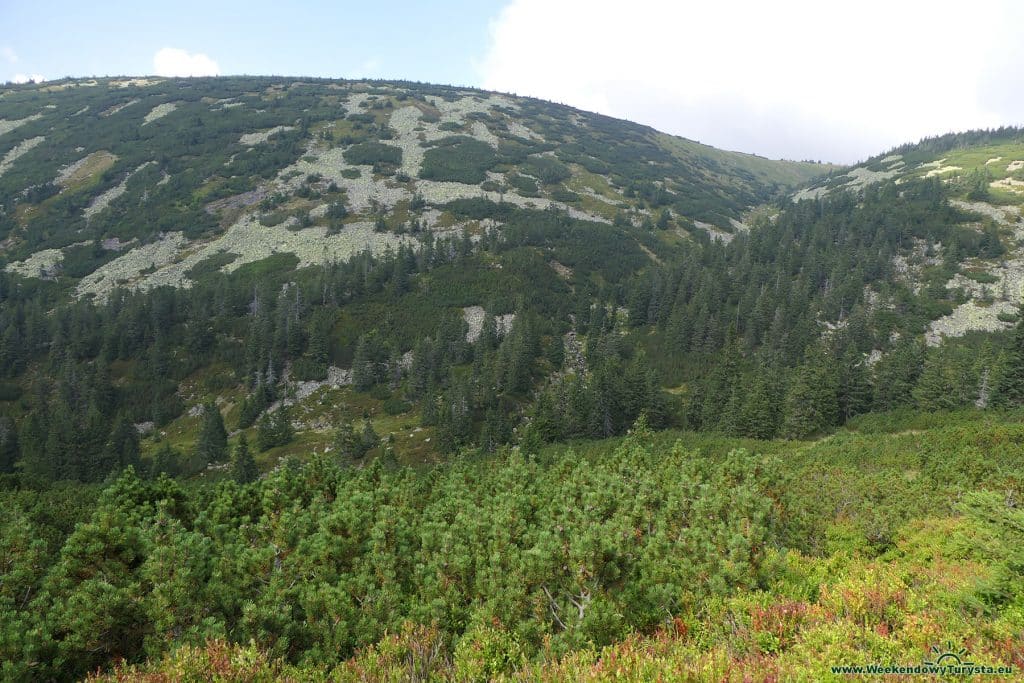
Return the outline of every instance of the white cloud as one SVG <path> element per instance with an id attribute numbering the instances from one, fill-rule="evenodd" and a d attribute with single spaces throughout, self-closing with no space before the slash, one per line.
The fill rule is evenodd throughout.
<path id="1" fill-rule="evenodd" d="M 484 88 L 536 96 L 636 121 L 717 146 L 777 157 L 854 161 L 903 142 L 955 130 L 1024 122 L 1024 47 L 1019 34 L 1024 22 L 1024 3 L 1002 0 L 986 3 L 984 12 L 965 11 L 962 2 L 949 0 L 864 0 L 854 3 L 789 0 L 776 2 L 729 0 L 710 2 L 635 0 L 629 4 L 607 0 L 512 0 L 491 25 L 491 47 L 479 66 Z"/>
<path id="2" fill-rule="evenodd" d="M 39 74 L 27 74 L 17 73 L 11 79 L 14 84 L 25 84 L 30 82 L 37 83 L 41 83 L 46 80 L 44 76 Z"/>
<path id="3" fill-rule="evenodd" d="M 14 64 L 18 62 L 19 58 L 16 52 L 9 46 L 5 46 L 0 49 L 0 55 L 6 62 L 10 64 Z"/>
<path id="4" fill-rule="evenodd" d="M 215 76 L 220 74 L 220 68 L 216 61 L 202 53 L 190 53 L 182 49 L 166 47 L 155 53 L 153 60 L 154 73 L 159 76 L 172 77 L 184 77 Z"/>
<path id="5" fill-rule="evenodd" d="M 371 57 L 363 61 L 363 62 L 351 72 L 342 77 L 350 79 L 371 78 L 378 78 L 381 74 L 381 60 L 377 57 Z"/>

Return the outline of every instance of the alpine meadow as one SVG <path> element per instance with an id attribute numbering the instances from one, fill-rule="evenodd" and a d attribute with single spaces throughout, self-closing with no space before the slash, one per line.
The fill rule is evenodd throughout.
<path id="1" fill-rule="evenodd" d="M 76 78 L 0 86 L 0 679 L 7 681 L 857 681 L 855 667 L 969 663 L 996 680 L 1021 680 L 1024 652 L 1024 128 L 1004 127 L 945 134 L 887 149 L 854 166 L 775 160 L 708 146 L 634 123 L 538 99 L 476 89 L 402 81 L 245 76 Z"/>

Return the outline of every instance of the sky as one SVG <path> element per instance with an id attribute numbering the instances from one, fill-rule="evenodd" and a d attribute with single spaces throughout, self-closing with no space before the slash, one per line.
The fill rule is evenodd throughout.
<path id="1" fill-rule="evenodd" d="M 242 74 L 398 79 L 478 87 L 538 97 L 637 122 L 718 147 L 771 157 L 853 163 L 903 143 L 956 130 L 1024 124 L 1024 1 L 992 0 L 977 6 L 943 0 L 859 0 L 850 4 L 817 0 L 614 1 L 604 0 L 347 1 L 179 0 L 167 3 L 0 0 L 0 81 L 44 80 L 72 76 L 137 75 L 192 76 Z"/>

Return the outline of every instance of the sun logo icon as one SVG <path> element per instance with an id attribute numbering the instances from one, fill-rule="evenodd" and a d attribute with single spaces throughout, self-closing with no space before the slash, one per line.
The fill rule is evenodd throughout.
<path id="1" fill-rule="evenodd" d="M 961 648 L 955 651 L 951 642 L 947 641 L 945 649 L 942 649 L 938 646 L 931 646 L 931 652 L 934 656 L 934 660 L 925 660 L 922 664 L 930 666 L 973 666 L 974 662 L 963 660 L 969 654 L 966 648 Z"/>

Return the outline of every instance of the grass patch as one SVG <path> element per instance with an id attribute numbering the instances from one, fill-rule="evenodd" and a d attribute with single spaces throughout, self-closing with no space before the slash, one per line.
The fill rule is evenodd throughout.
<path id="1" fill-rule="evenodd" d="M 86 157 L 84 162 L 63 180 L 61 184 L 65 190 L 76 191 L 96 183 L 104 173 L 112 167 L 117 160 L 117 156 L 105 150 L 92 153 Z"/>

